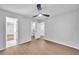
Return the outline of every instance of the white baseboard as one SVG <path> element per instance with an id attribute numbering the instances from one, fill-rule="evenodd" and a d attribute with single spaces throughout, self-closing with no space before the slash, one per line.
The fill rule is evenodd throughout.
<path id="1" fill-rule="evenodd" d="M 31 39 L 20 43 L 18 44 L 23 44 L 31 41 Z"/>
<path id="2" fill-rule="evenodd" d="M 0 51 L 7 49 L 5 48 L 0 48 Z"/>
<path id="3" fill-rule="evenodd" d="M 45 39 L 45 40 L 57 43 L 63 45 L 73 48 L 78 49 L 79 51 L 79 47 L 72 46 L 68 44 L 57 41 Z"/>

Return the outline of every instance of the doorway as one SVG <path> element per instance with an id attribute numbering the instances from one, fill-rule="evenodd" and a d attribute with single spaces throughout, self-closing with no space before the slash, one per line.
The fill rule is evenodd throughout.
<path id="1" fill-rule="evenodd" d="M 33 22 L 33 20 L 31 24 L 32 26 L 31 25 L 32 32 L 32 36 L 36 37 L 35 38 L 35 39 L 45 36 L 45 22 L 40 22 L 42 23 L 37 22 Z"/>
<path id="2" fill-rule="evenodd" d="M 18 23 L 17 25 L 18 19 L 9 17 L 6 17 L 6 48 L 17 45 L 18 33 Z"/>

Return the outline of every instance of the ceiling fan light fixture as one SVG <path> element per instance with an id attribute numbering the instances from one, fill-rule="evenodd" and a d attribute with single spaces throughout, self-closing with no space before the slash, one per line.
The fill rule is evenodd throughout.
<path id="1" fill-rule="evenodd" d="M 37 15 L 40 17 L 43 15 L 41 14 Z"/>

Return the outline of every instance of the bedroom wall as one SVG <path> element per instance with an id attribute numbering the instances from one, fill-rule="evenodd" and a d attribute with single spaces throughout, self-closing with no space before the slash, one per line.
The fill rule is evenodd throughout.
<path id="1" fill-rule="evenodd" d="M 19 15 L 11 12 L 9 12 L 5 10 L 0 9 L 0 50 L 4 49 L 5 47 L 6 42 L 5 44 L 6 40 L 6 36 L 5 38 L 6 30 L 6 26 L 5 28 L 6 24 L 5 25 L 6 20 L 6 18 L 5 20 L 6 16 L 16 18 L 19 20 L 18 23 L 18 39 L 17 40 L 18 44 L 20 44 L 26 42 L 30 40 L 31 33 L 29 32 L 31 31 L 30 26 L 30 18 Z"/>
<path id="2" fill-rule="evenodd" d="M 47 37 L 49 41 L 57 42 L 57 43 L 65 45 L 79 49 L 79 45 L 78 32 L 79 31 L 78 28 L 78 17 L 79 19 L 78 14 L 79 16 L 78 10 L 73 10 L 75 11 L 71 11 L 61 14 L 50 19 L 48 20 L 50 21 L 46 22 L 46 28 L 45 26 L 46 30 L 46 37 Z"/>

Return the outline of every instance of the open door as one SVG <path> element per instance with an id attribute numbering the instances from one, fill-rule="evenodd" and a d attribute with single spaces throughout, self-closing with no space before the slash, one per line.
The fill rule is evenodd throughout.
<path id="1" fill-rule="evenodd" d="M 17 28 L 18 30 L 18 23 L 17 25 L 18 19 L 14 18 L 6 17 L 6 48 L 17 45 L 18 33 Z"/>

